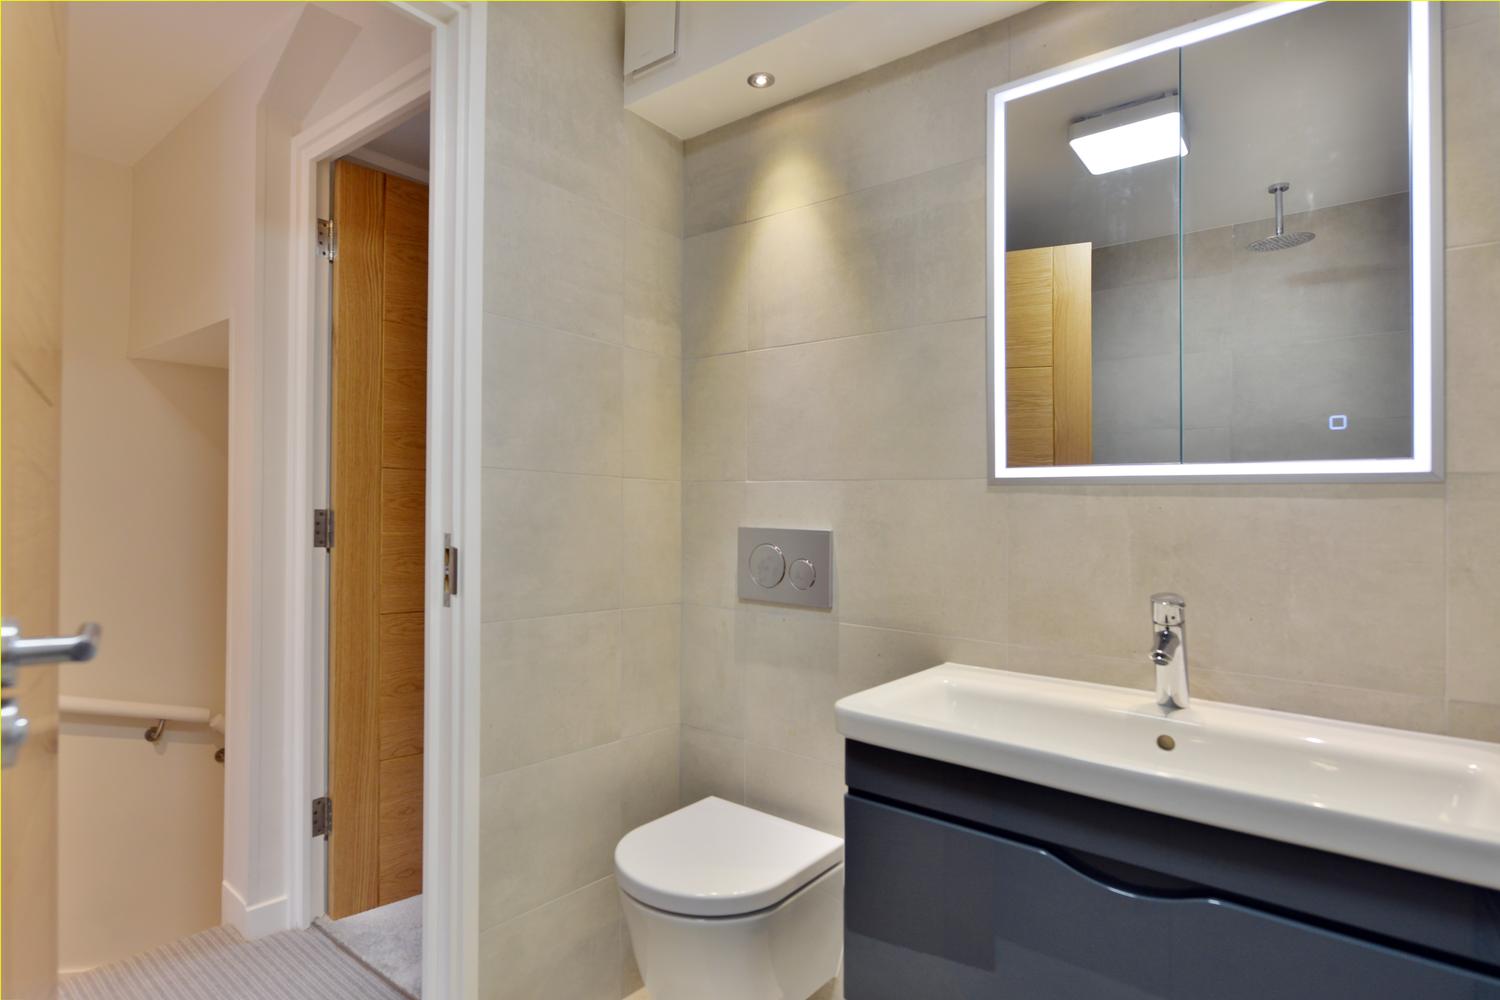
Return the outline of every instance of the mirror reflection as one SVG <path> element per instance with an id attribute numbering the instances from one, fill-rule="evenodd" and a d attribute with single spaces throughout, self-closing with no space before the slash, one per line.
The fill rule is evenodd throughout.
<path id="1" fill-rule="evenodd" d="M 1018 98 L 1005 107 L 1005 379 L 1007 466 L 1249 462 L 1406 457 L 1413 454 L 1412 256 L 1407 81 L 1408 9 L 1399 3 L 1321 5 Z"/>

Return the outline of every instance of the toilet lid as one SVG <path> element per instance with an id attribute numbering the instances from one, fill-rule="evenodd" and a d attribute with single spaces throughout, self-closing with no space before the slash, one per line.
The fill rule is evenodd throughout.
<path id="1" fill-rule="evenodd" d="M 747 914 L 776 904 L 836 865 L 843 859 L 843 839 L 711 796 L 633 830 L 620 841 L 614 854 L 619 886 L 638 901 L 661 910 L 690 916 L 727 916 Z"/>

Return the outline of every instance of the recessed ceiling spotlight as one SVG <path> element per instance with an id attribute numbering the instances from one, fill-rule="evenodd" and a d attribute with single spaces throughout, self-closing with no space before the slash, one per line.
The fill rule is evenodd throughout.
<path id="1" fill-rule="evenodd" d="M 775 82 L 775 76 L 766 72 L 757 72 L 750 75 L 747 79 L 748 86 L 758 89 L 764 89 L 772 86 Z"/>

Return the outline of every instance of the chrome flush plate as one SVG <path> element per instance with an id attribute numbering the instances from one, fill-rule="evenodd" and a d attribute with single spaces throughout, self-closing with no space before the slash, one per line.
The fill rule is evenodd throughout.
<path id="1" fill-rule="evenodd" d="M 831 531 L 821 530 L 740 527 L 738 534 L 738 594 L 741 599 L 826 609 L 831 609 Z"/>

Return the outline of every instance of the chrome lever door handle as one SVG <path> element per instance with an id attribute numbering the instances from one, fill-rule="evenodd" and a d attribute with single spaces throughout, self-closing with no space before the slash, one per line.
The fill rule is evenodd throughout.
<path id="1" fill-rule="evenodd" d="M 16 684 L 15 667 L 62 662 L 80 662 L 92 659 L 96 653 L 102 632 L 98 624 L 92 623 L 81 625 L 77 635 L 35 638 L 22 637 L 17 621 L 6 619 L 0 627 L 0 662 L 3 666 L 3 683 L 7 688 Z"/>
<path id="2" fill-rule="evenodd" d="M 4 698 L 0 703 L 0 767 L 9 768 L 15 764 L 21 747 L 28 734 L 29 720 L 20 714 L 18 703 L 12 698 Z"/>

